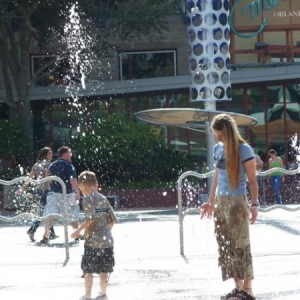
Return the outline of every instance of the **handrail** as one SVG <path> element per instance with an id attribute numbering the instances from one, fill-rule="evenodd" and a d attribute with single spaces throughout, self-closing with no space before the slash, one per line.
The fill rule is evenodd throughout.
<path id="1" fill-rule="evenodd" d="M 211 171 L 207 173 L 203 173 L 203 174 L 192 171 L 187 171 L 182 174 L 178 179 L 177 184 L 178 206 L 179 226 L 180 251 L 180 255 L 184 255 L 184 245 L 183 224 L 183 220 L 186 215 L 191 212 L 200 212 L 200 208 L 191 208 L 183 211 L 182 200 L 182 188 L 181 186 L 182 180 L 188 176 L 192 176 L 203 179 L 208 177 L 213 176 L 215 171 Z M 257 176 L 266 176 L 279 171 L 287 175 L 295 175 L 300 173 L 300 168 L 291 171 L 280 167 L 276 167 L 265 171 L 257 171 Z M 264 208 L 258 207 L 258 211 L 266 213 L 276 209 L 282 209 L 290 212 L 294 212 L 300 210 L 300 206 L 293 208 L 289 208 L 285 206 L 281 205 L 274 205 L 270 207 Z"/>
<path id="2" fill-rule="evenodd" d="M 264 171 L 257 171 L 257 175 L 262 176 L 266 176 L 279 171 L 287 175 L 295 175 L 299 173 L 300 173 L 300 168 L 298 169 L 293 170 L 289 170 L 282 168 L 278 167 L 274 167 L 274 168 Z"/>
<path id="3" fill-rule="evenodd" d="M 46 220 L 48 217 L 61 218 L 63 221 L 64 226 L 65 242 L 65 250 L 66 260 L 69 260 L 70 256 L 69 252 L 68 231 L 68 223 L 67 218 L 68 217 L 57 214 L 49 214 L 48 216 L 42 217 L 37 216 L 31 213 L 21 213 L 16 216 L 12 217 L 5 217 L 0 215 L 0 220 L 2 220 L 5 222 L 12 222 L 16 220 L 16 219 L 25 218 L 30 218 L 28 217 L 34 218 L 37 220 L 42 221 Z M 41 184 L 45 183 L 49 181 L 56 181 L 61 184 L 62 189 L 63 201 L 64 205 L 64 209 L 65 213 L 67 211 L 67 207 L 66 186 L 63 180 L 60 178 L 56 176 L 48 176 L 46 177 L 38 180 L 32 179 L 28 177 L 19 177 L 9 181 L 1 180 L 0 178 L 0 184 L 7 186 L 9 186 L 17 183 L 21 181 L 23 181 L 37 184 Z"/>

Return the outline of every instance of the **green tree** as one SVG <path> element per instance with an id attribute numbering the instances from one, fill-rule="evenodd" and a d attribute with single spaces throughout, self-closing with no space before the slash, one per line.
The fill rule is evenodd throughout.
<path id="1" fill-rule="evenodd" d="M 32 90 L 37 79 L 49 75 L 49 67 L 53 68 L 53 62 L 43 65 L 30 78 L 30 68 L 29 57 L 32 52 L 31 48 L 33 44 L 40 53 L 47 53 L 47 45 L 60 45 L 65 42 L 65 24 L 78 25 L 71 22 L 69 18 L 71 8 L 75 4 L 77 10 L 85 21 L 85 25 L 81 29 L 93 32 L 92 42 L 81 54 L 81 58 L 88 60 L 91 53 L 100 56 L 113 45 L 108 44 L 109 38 L 117 36 L 123 39 L 160 34 L 167 27 L 166 16 L 169 12 L 168 1 L 152 0 L 128 0 L 118 1 L 96 0 L 0 0 L 0 58 L 2 78 L 4 87 L 4 95 L 0 98 L 10 107 L 10 119 L 19 123 L 26 138 L 32 154 L 33 150 L 33 130 L 31 106 L 30 102 Z M 57 47 L 57 59 L 62 60 L 67 54 L 65 46 Z M 81 40 L 75 33 L 72 45 L 80 44 Z M 82 36 L 88 35 L 88 32 L 82 32 Z"/>
<path id="2" fill-rule="evenodd" d="M 26 158 L 28 155 L 28 145 L 26 144 L 26 140 L 23 134 L 19 125 L 11 122 L 7 120 L 0 120 L 0 157 L 3 159 L 2 163 L 9 162 L 9 165 L 4 164 L 4 170 L 3 174 L 6 176 L 14 175 L 15 169 L 14 167 L 18 164 L 22 164 L 26 162 Z"/>
<path id="3" fill-rule="evenodd" d="M 135 187 L 152 187 L 163 182 L 175 182 L 180 174 L 187 169 L 187 162 L 180 153 L 167 150 L 164 141 L 159 137 L 150 132 L 150 126 L 122 117 L 112 115 L 97 120 L 93 120 L 91 127 L 87 129 L 85 124 L 81 127 L 84 128 L 77 137 L 72 140 L 72 148 L 75 154 L 73 160 L 78 172 L 88 169 L 96 172 L 101 183 L 108 187 L 118 186 Z"/>

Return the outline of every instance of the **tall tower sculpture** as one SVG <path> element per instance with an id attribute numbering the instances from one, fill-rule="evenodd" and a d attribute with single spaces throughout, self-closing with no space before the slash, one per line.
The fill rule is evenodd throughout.
<path id="1" fill-rule="evenodd" d="M 190 102 L 195 104 L 203 102 L 205 109 L 195 108 L 166 108 L 146 110 L 136 113 L 137 118 L 156 125 L 174 126 L 201 131 L 205 128 L 206 138 L 207 165 L 211 172 L 214 168 L 214 164 L 212 152 L 215 139 L 210 129 L 211 119 L 217 114 L 222 112 L 216 110 L 216 101 L 222 101 L 231 100 L 230 71 L 230 55 L 229 51 L 230 39 L 230 33 L 228 21 L 229 15 L 229 0 L 186 0 L 188 26 L 189 64 L 191 76 L 190 95 Z M 238 126 L 250 126 L 256 124 L 257 120 L 248 116 L 230 112 L 226 112 L 234 118 Z"/>
<path id="2" fill-rule="evenodd" d="M 228 22 L 229 10 L 229 0 L 187 0 L 188 36 L 190 49 L 189 64 L 190 72 L 192 76 L 192 81 L 190 93 L 190 101 L 195 103 L 203 101 L 205 105 L 205 110 L 211 111 L 216 110 L 216 101 L 231 100 L 230 71 L 229 67 L 230 59 L 229 47 L 230 41 L 230 34 Z M 214 142 L 214 138 L 210 132 L 210 122 L 206 122 L 207 152 L 207 161 L 209 169 L 213 169 L 212 149 Z"/>

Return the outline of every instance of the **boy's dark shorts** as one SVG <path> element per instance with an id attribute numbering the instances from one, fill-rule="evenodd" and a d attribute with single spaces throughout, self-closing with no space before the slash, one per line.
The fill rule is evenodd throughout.
<path id="1" fill-rule="evenodd" d="M 87 246 L 84 246 L 84 254 L 82 258 L 81 264 L 81 268 L 84 274 L 89 273 L 98 273 L 96 274 L 105 273 L 109 273 L 113 272 L 113 268 L 115 264 L 113 248 L 95 248 Z"/>

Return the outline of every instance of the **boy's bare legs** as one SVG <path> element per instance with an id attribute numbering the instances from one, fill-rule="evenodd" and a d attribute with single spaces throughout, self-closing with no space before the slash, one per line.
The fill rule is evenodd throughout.
<path id="1" fill-rule="evenodd" d="M 108 278 L 108 274 L 106 273 L 101 273 L 99 274 L 100 284 L 100 296 L 105 295 L 106 295 L 107 284 Z"/>
<path id="2" fill-rule="evenodd" d="M 252 279 L 244 280 L 238 279 L 240 278 L 234 278 L 234 281 L 237 289 L 239 290 L 243 290 L 245 291 L 252 296 L 253 296 L 252 285 Z"/>
<path id="3" fill-rule="evenodd" d="M 86 273 L 84 277 L 85 281 L 85 298 L 90 299 L 91 299 L 91 295 L 93 282 L 93 275 L 90 273 Z"/>
<path id="4" fill-rule="evenodd" d="M 239 291 L 243 289 L 244 284 L 244 280 L 242 280 L 238 278 L 234 278 L 235 285 L 236 289 L 240 290 Z"/>

